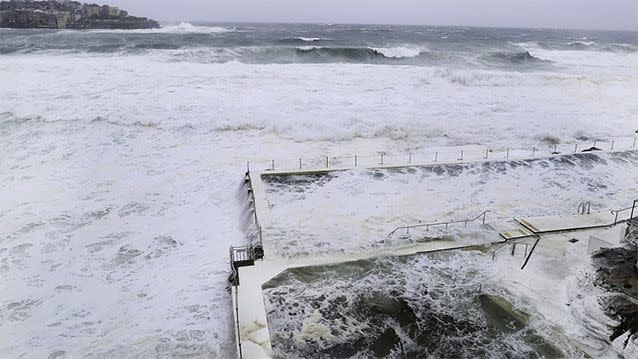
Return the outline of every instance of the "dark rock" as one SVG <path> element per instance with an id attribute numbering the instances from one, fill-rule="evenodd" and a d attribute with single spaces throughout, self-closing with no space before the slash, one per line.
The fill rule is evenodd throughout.
<path id="1" fill-rule="evenodd" d="M 629 335 L 624 344 L 626 346 L 629 340 L 637 340 L 638 332 L 638 305 L 631 301 L 626 296 L 638 298 L 638 270 L 636 263 L 638 256 L 638 245 L 636 241 L 638 237 L 638 228 L 632 223 L 628 228 L 625 241 L 623 247 L 615 248 L 602 248 L 593 254 L 593 263 L 596 269 L 596 283 L 613 292 L 621 292 L 621 294 L 599 298 L 599 302 L 607 315 L 618 321 L 619 325 L 613 329 L 610 338 L 611 342 L 629 331 Z"/>
<path id="2" fill-rule="evenodd" d="M 592 255 L 597 274 L 596 283 L 608 289 L 622 292 L 635 298 L 638 298 L 638 269 L 635 265 L 638 257 L 638 246 L 628 243 L 625 247 L 613 248 L 602 248 Z"/>
<path id="3" fill-rule="evenodd" d="M 612 341 L 629 331 L 629 336 L 624 343 L 624 347 L 632 337 L 636 341 L 638 330 L 638 305 L 630 301 L 623 296 L 617 295 L 617 296 L 602 298 L 601 303 L 606 314 L 620 322 L 620 323 L 613 331 L 609 339 Z"/>

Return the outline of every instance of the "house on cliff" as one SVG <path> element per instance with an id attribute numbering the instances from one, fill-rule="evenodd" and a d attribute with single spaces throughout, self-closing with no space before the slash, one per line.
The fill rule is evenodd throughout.
<path id="1" fill-rule="evenodd" d="M 91 4 L 84 7 L 84 12 L 87 18 L 99 17 L 101 15 L 102 11 L 102 7 L 96 4 Z"/>

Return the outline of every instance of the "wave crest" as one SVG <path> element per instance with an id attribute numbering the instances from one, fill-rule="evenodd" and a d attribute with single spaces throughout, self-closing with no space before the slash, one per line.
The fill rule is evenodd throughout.
<path id="1" fill-rule="evenodd" d="M 174 26 L 169 26 L 163 27 L 158 30 L 163 30 L 168 33 L 204 33 L 208 34 L 213 33 L 221 33 L 232 32 L 238 30 L 235 28 L 229 28 L 210 26 L 196 26 L 187 22 L 183 22 L 178 25 Z"/>
<path id="2" fill-rule="evenodd" d="M 408 58 L 415 57 L 419 56 L 422 52 L 422 50 L 413 48 L 403 47 L 392 47 L 388 48 L 371 48 L 374 50 L 382 54 L 387 58 Z"/>
<path id="3" fill-rule="evenodd" d="M 549 61 L 534 56 L 528 51 L 523 51 L 519 52 L 495 52 L 485 57 L 489 60 L 493 62 L 497 62 L 514 65 L 535 64 L 548 63 Z"/>
<path id="4" fill-rule="evenodd" d="M 170 25 L 155 29 L 124 30 L 111 30 L 107 29 L 93 30 L 89 30 L 90 33 L 116 33 L 120 32 L 125 33 L 142 33 L 159 34 L 163 33 L 170 34 L 187 34 L 191 33 L 198 34 L 216 34 L 237 31 L 237 28 L 228 28 L 212 26 L 197 26 L 187 22 L 182 22 L 177 25 Z"/>
<path id="5" fill-rule="evenodd" d="M 296 47 L 297 55 L 319 57 L 331 57 L 342 58 L 348 60 L 362 60 L 379 58 L 380 59 L 392 59 L 409 58 L 418 56 L 421 54 L 421 50 L 407 48 L 403 47 L 383 48 L 361 47 L 331 47 L 309 46 L 305 46 L 301 47 Z"/>
<path id="6" fill-rule="evenodd" d="M 290 38 L 286 38 L 278 40 L 277 41 L 278 43 L 292 45 L 298 45 L 310 43 L 315 43 L 325 41 L 330 41 L 330 39 L 321 37 L 288 37 Z"/>

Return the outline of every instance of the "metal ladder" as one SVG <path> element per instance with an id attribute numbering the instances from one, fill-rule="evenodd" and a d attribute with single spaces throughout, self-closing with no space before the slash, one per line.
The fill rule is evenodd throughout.
<path id="1" fill-rule="evenodd" d="M 587 202 L 581 202 L 578 207 L 577 210 L 577 214 L 583 215 L 586 214 L 590 214 L 591 212 L 591 202 L 589 201 L 585 201 Z"/>

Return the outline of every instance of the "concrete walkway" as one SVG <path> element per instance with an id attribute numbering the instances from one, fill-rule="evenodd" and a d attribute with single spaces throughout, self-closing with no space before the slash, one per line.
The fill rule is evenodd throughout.
<path id="1" fill-rule="evenodd" d="M 615 222 L 615 215 L 611 214 L 611 210 L 596 212 L 589 214 L 564 215 L 533 217 L 529 217 L 517 220 L 524 228 L 535 234 L 539 234 L 574 230 L 598 228 L 612 226 Z M 629 212 L 625 211 L 620 213 L 617 220 L 619 222 L 629 219 Z"/>

